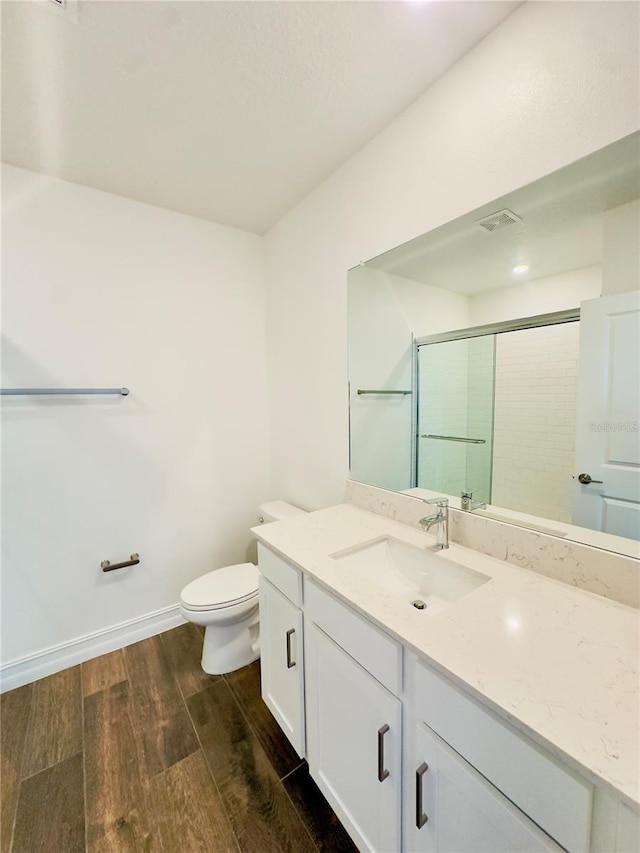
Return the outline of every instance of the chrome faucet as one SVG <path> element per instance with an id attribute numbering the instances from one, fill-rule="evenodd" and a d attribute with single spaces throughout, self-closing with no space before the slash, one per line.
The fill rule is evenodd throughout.
<path id="1" fill-rule="evenodd" d="M 476 509 L 481 509 L 486 508 L 487 504 L 485 502 L 473 501 L 472 494 L 473 496 L 473 490 L 467 491 L 463 491 L 461 494 L 461 509 L 465 511 L 472 511 Z"/>
<path id="2" fill-rule="evenodd" d="M 442 497 L 433 498 L 423 501 L 428 504 L 436 504 L 438 508 L 438 512 L 420 519 L 418 523 L 420 527 L 427 531 L 435 524 L 437 524 L 437 549 L 445 549 L 449 547 L 448 524 L 449 513 L 448 510 L 449 503 L 448 498 Z"/>

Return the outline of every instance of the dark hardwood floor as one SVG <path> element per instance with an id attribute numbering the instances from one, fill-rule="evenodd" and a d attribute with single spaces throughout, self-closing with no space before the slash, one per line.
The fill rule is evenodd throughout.
<path id="1" fill-rule="evenodd" d="M 0 853 L 75 853 L 79 851 L 106 853 L 157 851 L 164 853 L 276 853 L 356 853 L 356 849 L 309 775 L 306 763 L 298 758 L 260 698 L 259 662 L 224 677 L 207 675 L 199 668 L 203 634 L 194 624 L 185 625 L 1 695 Z"/>

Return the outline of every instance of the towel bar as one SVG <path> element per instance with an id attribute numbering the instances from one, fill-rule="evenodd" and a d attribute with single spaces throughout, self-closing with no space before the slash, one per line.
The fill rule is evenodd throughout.
<path id="1" fill-rule="evenodd" d="M 124 561 L 116 564 L 111 564 L 109 560 L 105 560 L 100 563 L 103 572 L 108 572 L 133 565 L 137 565 L 140 561 L 139 554 L 133 553 L 128 561 Z"/>

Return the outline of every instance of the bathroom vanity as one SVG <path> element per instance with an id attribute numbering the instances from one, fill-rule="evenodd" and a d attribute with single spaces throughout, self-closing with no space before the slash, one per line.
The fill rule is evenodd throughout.
<path id="1" fill-rule="evenodd" d="M 253 530 L 259 540 L 263 698 L 298 753 L 309 761 L 310 773 L 359 848 L 365 852 L 436 851 L 503 853 L 562 850 L 616 853 L 639 850 L 638 735 L 638 611 L 459 546 L 436 553 L 434 536 L 350 505 L 345 504 Z"/>

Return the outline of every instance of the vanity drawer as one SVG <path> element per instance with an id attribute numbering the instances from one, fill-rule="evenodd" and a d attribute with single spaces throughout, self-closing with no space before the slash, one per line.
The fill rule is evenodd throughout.
<path id="1" fill-rule="evenodd" d="M 419 662 L 415 666 L 416 715 L 537 824 L 571 853 L 589 850 L 593 788 L 590 783 L 560 764 L 540 747 L 492 714 L 444 678 Z"/>
<path id="2" fill-rule="evenodd" d="M 305 617 L 310 619 L 394 695 L 398 696 L 402 688 L 402 646 L 395 640 L 313 582 L 307 578 L 305 585 Z"/>
<path id="3" fill-rule="evenodd" d="M 293 603 L 300 607 L 302 606 L 302 572 L 262 544 L 258 542 L 258 566 L 261 574 L 267 579 Z"/>

